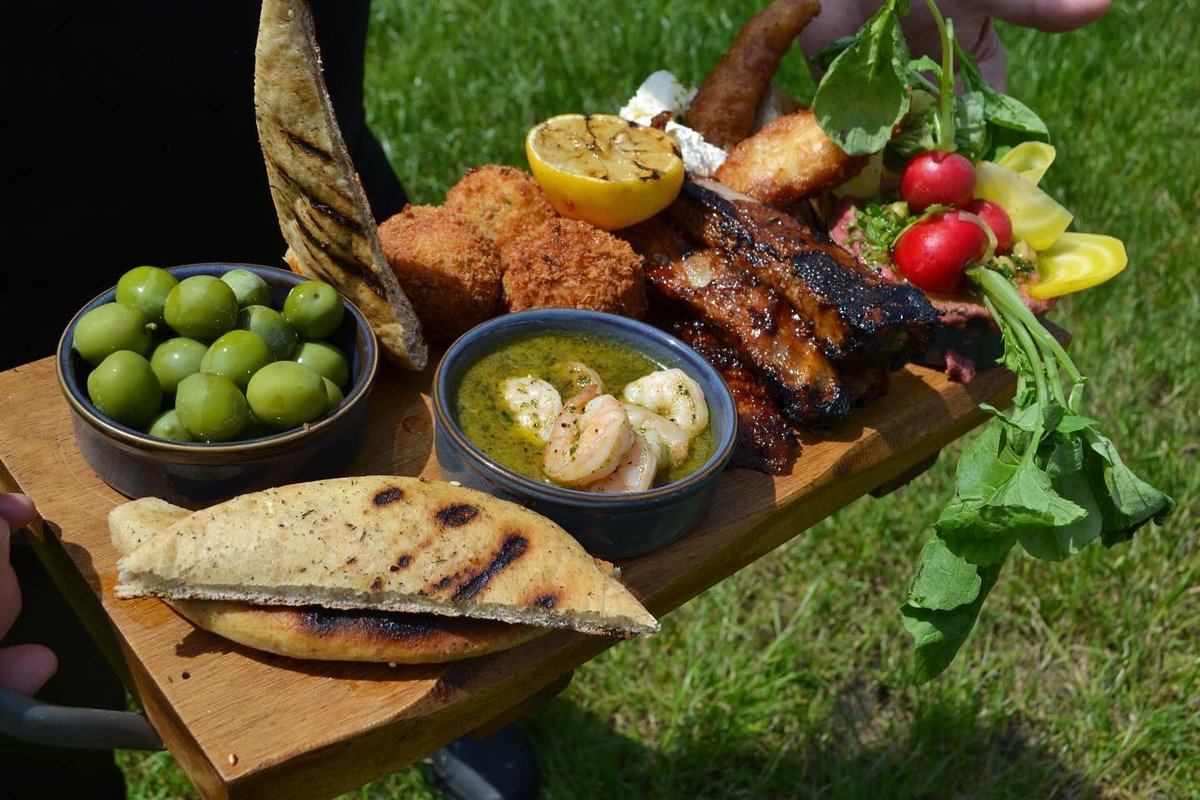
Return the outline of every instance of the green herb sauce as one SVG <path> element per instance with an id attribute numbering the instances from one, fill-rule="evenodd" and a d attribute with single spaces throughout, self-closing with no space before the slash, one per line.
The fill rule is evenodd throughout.
<path id="1" fill-rule="evenodd" d="M 604 392 L 620 398 L 625 384 L 664 367 L 637 351 L 611 339 L 587 334 L 546 333 L 510 340 L 492 349 L 466 370 L 457 390 L 454 412 L 456 421 L 467 437 L 488 456 L 504 466 L 532 479 L 550 483 L 542 468 L 545 444 L 516 423 L 503 398 L 503 382 L 510 378 L 532 375 L 553 385 L 565 401 L 576 393 L 565 365 L 573 361 L 587 364 L 601 377 Z M 696 470 L 710 458 L 715 448 L 711 423 L 691 441 L 688 458 L 678 466 L 661 469 L 656 477 L 655 486 L 674 482 Z"/>

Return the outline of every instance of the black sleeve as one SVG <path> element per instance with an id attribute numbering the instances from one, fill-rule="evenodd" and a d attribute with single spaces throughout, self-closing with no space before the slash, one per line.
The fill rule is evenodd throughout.
<path id="1" fill-rule="evenodd" d="M 5 291 L 0 292 L 0 320 L 7 321 L 32 308 L 38 321 L 28 336 L 11 338 L 0 353 L 0 369 L 50 354 L 70 314 L 136 264 L 171 266 L 209 260 L 280 265 L 285 248 L 272 203 L 254 121 L 253 96 L 254 53 L 260 4 L 241 0 L 126 0 L 120 3 L 14 4 L 0 29 L 0 102 L 6 110 L 13 166 L 0 186 L 0 215 L 9 249 Z M 335 112 L 377 218 L 384 218 L 404 206 L 405 195 L 380 146 L 366 126 L 363 99 L 364 52 L 369 21 L 369 0 L 313 0 L 316 29 Z M 9 291 L 8 280 L 20 283 L 20 291 Z"/>

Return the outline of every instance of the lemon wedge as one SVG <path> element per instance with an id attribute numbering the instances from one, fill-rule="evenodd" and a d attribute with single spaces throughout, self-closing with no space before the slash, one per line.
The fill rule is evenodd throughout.
<path id="1" fill-rule="evenodd" d="M 1073 216 L 1070 212 L 1035 184 L 1013 171 L 994 163 L 982 161 L 975 164 L 977 180 L 975 197 L 996 202 L 1008 213 L 1012 222 L 1014 240 L 1025 240 L 1038 252 L 1049 248 L 1071 223 Z"/>
<path id="2" fill-rule="evenodd" d="M 584 221 L 607 230 L 623 228 L 647 219 L 668 206 L 678 194 L 684 177 L 684 166 L 679 147 L 673 138 L 660 130 L 624 120 L 614 115 L 563 114 L 550 118 L 532 128 L 526 136 L 526 153 L 532 172 L 555 209 L 564 216 Z"/>
<path id="3" fill-rule="evenodd" d="M 1056 155 L 1055 147 L 1042 142 L 1028 141 L 1017 145 L 1011 149 L 995 163 L 1000 166 L 1012 171 L 1034 184 L 1038 184 L 1054 160 Z"/>
<path id="4" fill-rule="evenodd" d="M 1127 264 L 1127 256 L 1123 243 L 1112 236 L 1096 234 L 1068 232 L 1061 234 L 1050 248 L 1038 253 L 1039 282 L 1026 286 L 1025 291 L 1031 297 L 1042 300 L 1063 295 L 1092 287 L 1106 281 L 1123 270 Z"/>

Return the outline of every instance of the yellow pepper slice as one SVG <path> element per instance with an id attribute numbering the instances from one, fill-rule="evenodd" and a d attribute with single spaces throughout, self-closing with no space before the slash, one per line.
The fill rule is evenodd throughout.
<path id="1" fill-rule="evenodd" d="M 1127 264 L 1127 256 L 1123 243 L 1112 236 L 1096 234 L 1068 232 L 1060 235 L 1051 247 L 1038 253 L 1039 282 L 1024 287 L 1025 292 L 1032 298 L 1042 300 L 1078 291 L 1100 284 L 1122 271 Z"/>
<path id="2" fill-rule="evenodd" d="M 1007 212 L 1012 222 L 1014 240 L 1024 240 L 1039 252 L 1049 248 L 1069 226 L 1073 218 L 1071 213 L 1035 184 L 1013 171 L 994 163 L 983 161 L 975 163 L 977 179 L 975 197 L 996 202 Z"/>
<path id="3" fill-rule="evenodd" d="M 1056 149 L 1052 146 L 1043 142 L 1028 141 L 1017 145 L 1011 149 L 995 163 L 1018 174 L 1034 184 L 1038 184 L 1056 157 Z"/>

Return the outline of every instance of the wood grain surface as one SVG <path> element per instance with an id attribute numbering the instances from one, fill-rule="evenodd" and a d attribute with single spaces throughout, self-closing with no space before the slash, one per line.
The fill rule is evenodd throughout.
<path id="1" fill-rule="evenodd" d="M 482 728 L 564 683 L 571 671 L 619 641 L 559 631 L 510 651 L 451 665 L 397 667 L 299 661 L 252 651 L 194 628 L 156 599 L 118 600 L 113 596 L 117 554 L 110 542 L 105 516 L 123 498 L 93 474 L 76 448 L 67 405 L 58 388 L 52 357 L 0 373 L 0 483 L 32 496 L 45 522 L 33 530 L 44 559 L 64 565 L 61 583 L 98 638 L 112 643 L 148 716 L 203 797 L 328 798 L 407 765 L 463 734 Z M 623 564 L 623 580 L 656 617 L 665 614 L 852 501 L 928 463 L 943 446 L 985 420 L 978 403 L 1006 404 L 1015 386 L 1010 372 L 985 369 L 967 386 L 950 382 L 938 372 L 911 366 L 895 374 L 889 395 L 853 412 L 848 421 L 822 437 L 806 436 L 792 475 L 775 478 L 744 470 L 729 470 L 721 479 L 710 512 L 697 529 L 671 547 Z M 385 366 L 371 401 L 371 429 L 367 443 L 349 473 L 440 476 L 433 454 L 428 389 L 431 372 L 402 374 Z"/>

